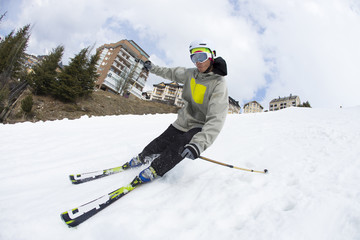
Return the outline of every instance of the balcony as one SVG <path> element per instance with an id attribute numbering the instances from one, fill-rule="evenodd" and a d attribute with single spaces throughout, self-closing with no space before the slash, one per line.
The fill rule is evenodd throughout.
<path id="1" fill-rule="evenodd" d="M 131 57 L 130 53 L 129 53 L 123 48 L 121 48 L 120 51 L 121 53 L 129 57 L 130 58 Z"/>
<path id="2" fill-rule="evenodd" d="M 145 79 L 141 78 L 139 78 L 136 82 L 142 86 L 143 88 L 145 85 L 145 81 L 146 83 Z"/>
<path id="3" fill-rule="evenodd" d="M 125 66 L 123 62 L 119 61 L 120 60 L 116 58 L 115 61 L 114 61 L 112 66 L 114 66 L 118 68 L 120 70 L 124 70 L 122 69 L 127 68 L 126 64 Z"/>
<path id="4" fill-rule="evenodd" d="M 126 68 L 130 68 L 133 64 L 133 62 L 128 60 L 129 59 L 127 59 L 120 55 L 117 55 L 116 59 L 114 60 L 118 62 L 118 63 L 122 63 L 121 64 L 126 66 Z"/>
<path id="5" fill-rule="evenodd" d="M 130 90 L 130 93 L 141 99 L 142 97 L 142 92 L 138 89 L 136 87 L 132 87 Z"/>
<path id="6" fill-rule="evenodd" d="M 106 78 L 103 83 L 102 85 L 105 85 L 106 87 L 111 89 L 112 91 L 117 92 L 116 87 L 114 84 L 115 83 L 108 78 Z"/>

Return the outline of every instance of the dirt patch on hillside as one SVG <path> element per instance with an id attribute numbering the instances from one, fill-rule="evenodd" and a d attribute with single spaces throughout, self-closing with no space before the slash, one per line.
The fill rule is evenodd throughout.
<path id="1" fill-rule="evenodd" d="M 145 114 L 168 113 L 176 113 L 180 108 L 162 103 L 141 100 L 135 97 L 127 98 L 100 90 L 95 91 L 88 97 L 81 99 L 75 103 L 64 103 L 50 97 L 44 96 L 33 96 L 33 100 L 34 104 L 32 109 L 32 113 L 27 116 L 21 111 L 21 100 L 25 98 L 26 96 L 31 94 L 29 90 L 26 90 L 18 100 L 5 121 L 5 123 L 13 123 L 29 121 L 33 122 L 40 121 L 67 119 L 77 119 L 84 115 L 93 116 L 121 115 L 128 114 L 141 115 Z"/>

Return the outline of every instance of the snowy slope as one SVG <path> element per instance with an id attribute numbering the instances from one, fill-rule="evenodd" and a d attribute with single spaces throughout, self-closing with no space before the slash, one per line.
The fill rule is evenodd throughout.
<path id="1" fill-rule="evenodd" d="M 135 190 L 75 229 L 70 229 L 60 220 L 60 213 L 96 198 L 130 182 L 140 170 L 132 170 L 81 185 L 72 185 L 68 179 L 68 174 L 92 171 L 120 165 L 142 150 L 147 143 L 162 132 L 176 118 L 175 114 L 160 115 L 95 117 L 61 121 L 0 125 L 0 239 L 156 239 L 272 239 L 276 240 L 343 239 L 351 240 L 360 239 L 360 123 L 360 107 L 345 109 L 305 109 L 293 108 L 275 112 L 243 115 L 229 115 L 224 129 L 212 147 L 202 154 L 207 157 L 240 167 L 258 170 L 269 169 L 269 174 L 250 173 L 221 166 L 201 160 L 184 160 L 164 177 Z"/>

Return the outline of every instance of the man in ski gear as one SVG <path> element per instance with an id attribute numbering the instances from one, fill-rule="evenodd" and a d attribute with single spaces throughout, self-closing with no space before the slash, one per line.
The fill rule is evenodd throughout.
<path id="1" fill-rule="evenodd" d="M 213 143 L 223 127 L 228 111 L 228 95 L 227 88 L 224 76 L 228 74 L 225 60 L 220 57 L 215 58 L 216 53 L 210 44 L 205 41 L 194 41 L 189 45 L 190 57 L 196 68 L 189 68 L 177 67 L 173 68 L 159 67 L 147 60 L 144 64 L 144 68 L 148 71 L 156 75 L 175 82 L 183 84 L 183 89 L 182 98 L 185 104 L 178 112 L 177 120 L 166 129 L 162 134 L 147 145 L 142 152 L 135 157 L 128 163 L 128 167 L 137 167 L 146 163 L 151 162 L 151 166 L 140 172 L 139 177 L 142 182 L 150 182 L 158 176 L 162 176 L 185 158 L 195 159 Z"/>
<path id="2" fill-rule="evenodd" d="M 127 194 L 141 184 L 152 181 L 158 176 L 162 176 L 185 158 L 195 159 L 213 143 L 221 130 L 224 124 L 228 111 L 228 97 L 226 83 L 224 78 L 227 74 L 226 62 L 221 57 L 215 58 L 216 54 L 213 48 L 206 41 L 195 41 L 190 44 L 190 58 L 197 68 L 181 68 L 183 67 L 169 68 L 159 67 L 148 61 L 144 63 L 144 68 L 152 73 L 169 80 L 183 84 L 183 90 L 182 97 L 185 104 L 183 108 L 179 110 L 177 120 L 168 127 L 160 136 L 156 138 L 145 147 L 141 153 L 122 166 L 98 172 L 85 174 L 70 175 L 70 180 L 75 184 L 84 182 L 109 175 L 110 174 L 139 166 L 143 164 L 151 162 L 150 166 L 142 171 L 135 177 L 131 183 L 94 200 L 80 206 L 61 213 L 61 217 L 69 227 L 75 227 Z"/>

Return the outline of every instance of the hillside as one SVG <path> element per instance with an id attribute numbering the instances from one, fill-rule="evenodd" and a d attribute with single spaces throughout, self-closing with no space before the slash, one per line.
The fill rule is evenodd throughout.
<path id="1" fill-rule="evenodd" d="M 137 115 L 163 113 L 176 113 L 178 109 L 177 107 L 161 103 L 141 100 L 135 97 L 127 98 L 107 92 L 99 90 L 93 92 L 91 96 L 81 99 L 75 103 L 64 103 L 47 96 L 33 96 L 34 103 L 33 112 L 30 116 L 24 116 L 21 110 L 21 100 L 31 93 L 27 89 L 17 101 L 15 106 L 6 120 L 6 123 L 14 123 L 28 121 L 34 122 L 39 121 L 70 119 L 77 119 L 84 115 L 91 116 L 101 116 L 116 115 L 133 114 Z"/>
<path id="2" fill-rule="evenodd" d="M 236 166 L 258 170 L 269 169 L 268 174 L 246 172 L 218 165 L 201 160 L 184 160 L 163 177 L 138 188 L 74 229 L 67 228 L 60 218 L 61 213 L 115 190 L 131 181 L 145 166 L 79 185 L 72 185 L 68 178 L 69 174 L 88 172 L 121 165 L 143 149 L 146 144 L 163 131 L 176 119 L 176 114 L 132 115 L 97 117 L 83 117 L 79 119 L 0 125 L 0 240 L 25 239 L 30 240 L 85 239 L 89 240 L 106 239 L 117 239 L 136 240 L 140 239 L 175 240 L 217 240 L 221 239 L 232 240 L 246 239 L 251 240 L 360 240 L 360 190 L 359 185 L 360 160 L 360 107 L 354 108 L 327 109 L 291 108 L 269 113 L 229 115 L 221 133 L 212 146 L 201 155 L 206 157 Z"/>

